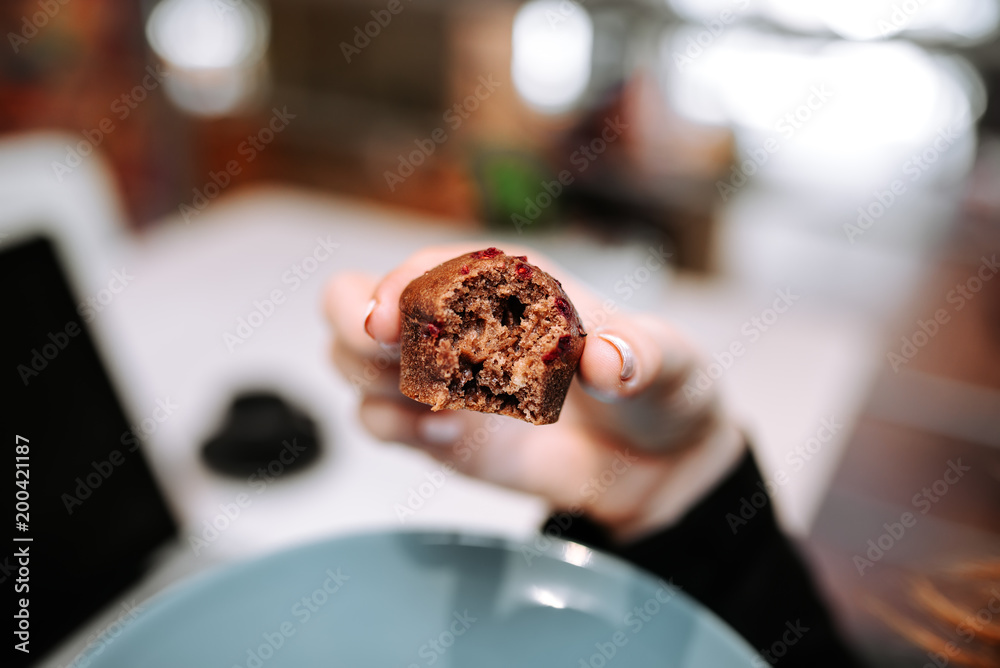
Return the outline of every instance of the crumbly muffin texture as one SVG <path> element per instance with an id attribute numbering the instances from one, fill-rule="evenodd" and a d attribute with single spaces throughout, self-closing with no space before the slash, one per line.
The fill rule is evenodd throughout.
<path id="1" fill-rule="evenodd" d="M 400 388 L 404 395 L 432 406 L 432 410 L 465 409 L 511 416 L 539 425 L 556 422 L 584 348 L 584 333 L 579 315 L 557 280 L 528 262 L 526 256 L 510 256 L 493 247 L 451 259 L 412 281 L 402 293 L 399 305 L 402 318 Z"/>

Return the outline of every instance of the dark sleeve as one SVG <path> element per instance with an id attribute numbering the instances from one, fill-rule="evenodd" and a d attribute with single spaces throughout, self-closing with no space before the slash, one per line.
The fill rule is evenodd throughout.
<path id="1" fill-rule="evenodd" d="M 840 668 L 860 665 L 841 640 L 805 566 L 786 536 L 778 528 L 755 461 L 749 451 L 732 473 L 673 527 L 626 545 L 615 544 L 601 527 L 582 516 L 566 523 L 566 515 L 550 517 L 546 525 L 547 533 L 586 544 L 623 558 L 671 582 L 716 613 L 744 637 L 770 663 L 780 663 L 782 668 L 835 666 Z"/>

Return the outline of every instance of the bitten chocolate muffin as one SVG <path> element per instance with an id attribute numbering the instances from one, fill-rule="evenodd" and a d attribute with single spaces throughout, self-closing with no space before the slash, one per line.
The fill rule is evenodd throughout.
<path id="1" fill-rule="evenodd" d="M 411 282 L 402 293 L 399 305 L 402 317 L 400 390 L 407 396 L 432 406 L 432 410 L 465 409 L 511 416 L 536 424 L 556 423 L 584 347 L 584 333 L 578 313 L 557 280 L 528 262 L 526 256 L 509 256 L 494 247 L 450 259 Z"/>

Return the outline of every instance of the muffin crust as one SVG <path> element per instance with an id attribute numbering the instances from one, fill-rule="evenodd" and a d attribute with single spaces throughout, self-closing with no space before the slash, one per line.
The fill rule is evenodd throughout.
<path id="1" fill-rule="evenodd" d="M 404 395 L 432 406 L 432 410 L 465 409 L 511 416 L 539 425 L 556 422 L 581 356 L 586 335 L 577 312 L 557 280 L 527 261 L 526 256 L 509 256 L 494 247 L 453 258 L 412 281 L 402 293 L 399 305 L 402 318 L 400 388 Z"/>

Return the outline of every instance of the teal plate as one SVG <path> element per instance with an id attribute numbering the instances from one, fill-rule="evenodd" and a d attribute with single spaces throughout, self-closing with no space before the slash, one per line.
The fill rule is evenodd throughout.
<path id="1" fill-rule="evenodd" d="M 94 645 L 101 650 L 81 657 L 78 664 L 98 668 L 304 668 L 313 666 L 329 668 L 494 668 L 650 668 L 721 668 L 765 665 L 744 640 L 706 609 L 674 587 L 622 561 L 571 542 L 538 538 L 547 548 L 464 534 L 389 532 L 335 538 L 221 569 L 172 588 L 146 604 L 142 613 L 124 629 Z"/>

